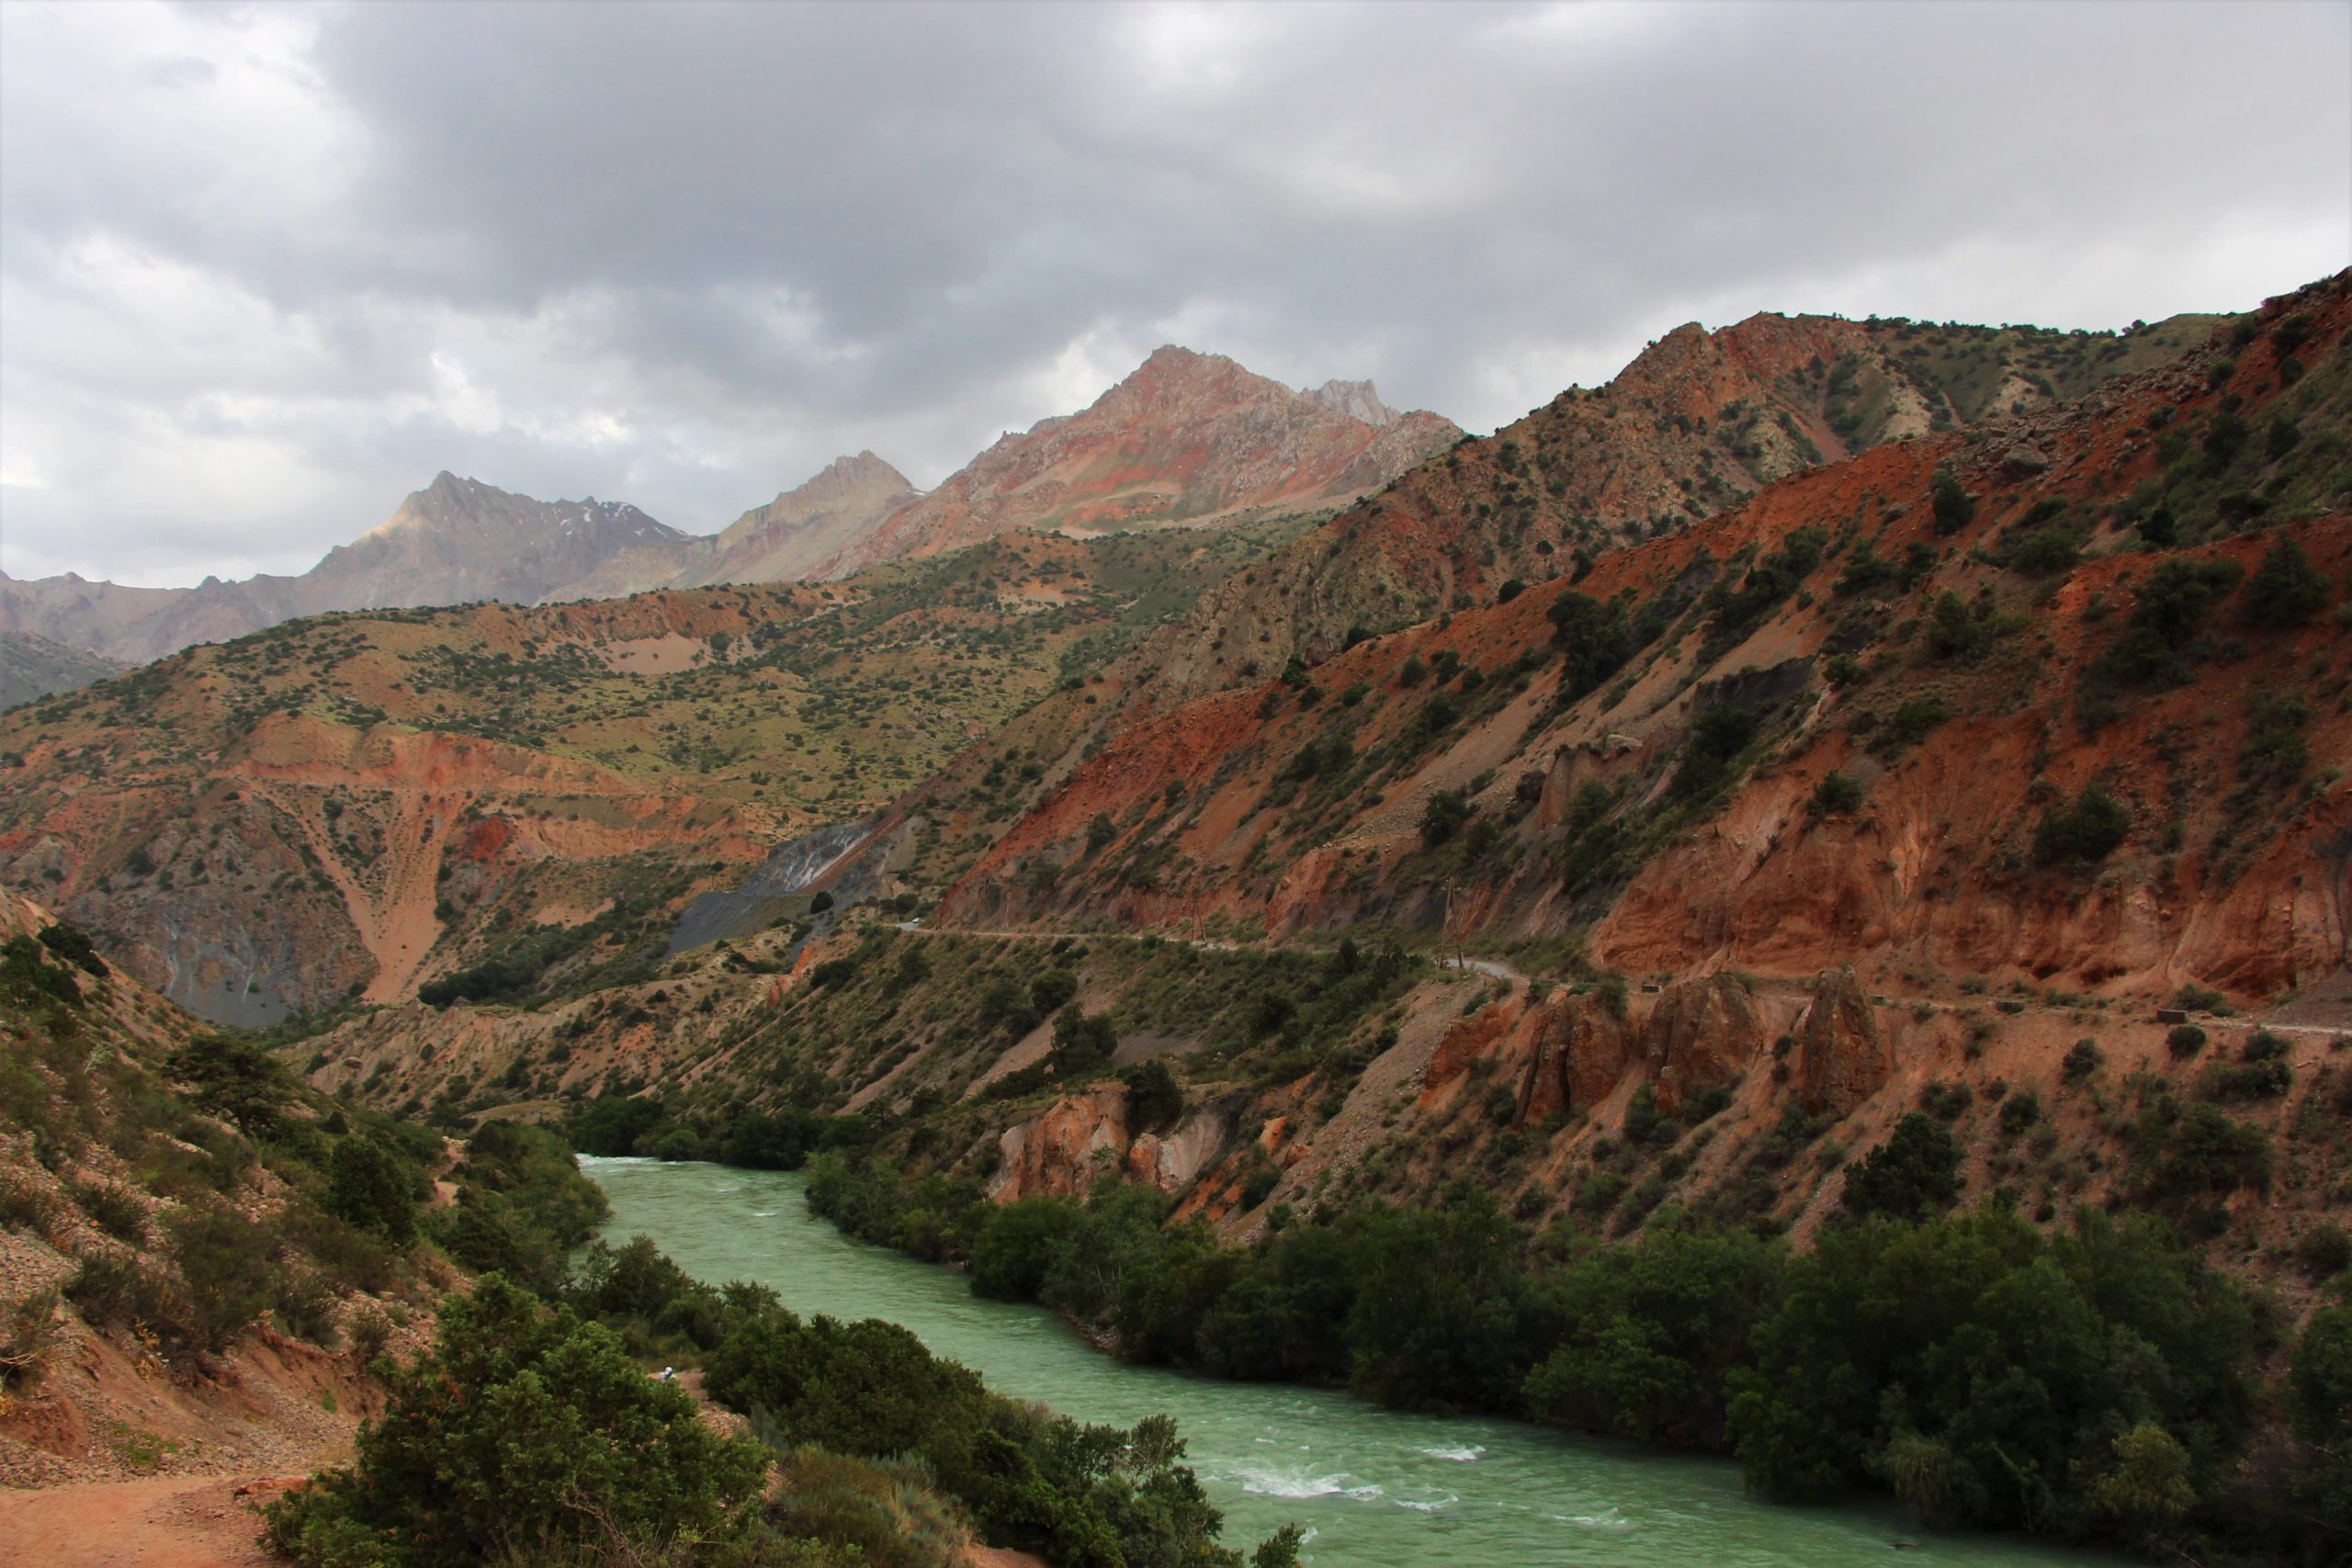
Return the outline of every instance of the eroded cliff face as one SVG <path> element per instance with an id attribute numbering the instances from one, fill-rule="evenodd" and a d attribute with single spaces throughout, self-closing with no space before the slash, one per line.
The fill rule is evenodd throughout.
<path id="1" fill-rule="evenodd" d="M 2061 983 L 2143 998 L 2195 983 L 2253 998 L 2313 983 L 2342 965 L 2349 798 L 2324 759 L 2352 756 L 2341 604 L 2352 530 L 2336 479 L 2292 441 L 2237 468 L 2304 513 L 2257 532 L 2209 524 L 2209 542 L 2151 547 L 2138 520 L 2205 497 L 2228 433 L 2344 417 L 2346 289 L 2334 282 L 2274 310 L 2305 322 L 2296 373 L 2259 336 L 2109 387 L 2083 404 L 1875 450 L 1786 479 L 1706 524 L 1598 557 L 1583 577 L 1534 585 L 1251 683 L 1153 712 L 1126 710 L 1033 811 L 1007 830 L 944 899 L 947 919 L 989 923 L 1080 919 L 1289 935 L 1381 919 L 1498 941 L 1559 936 L 1589 924 L 1592 959 L 1634 975 L 1742 967 L 1791 977 L 1850 964 L 1869 985 L 1903 971 Z M 2120 800 L 2130 823 L 2120 843 L 2086 863 L 2037 846 L 2087 789 Z M 2287 622 L 2269 619 L 2257 583 L 2274 552 L 2291 548 L 2315 598 Z M 1956 484 L 1968 504 L 1939 518 L 1938 494 Z"/>

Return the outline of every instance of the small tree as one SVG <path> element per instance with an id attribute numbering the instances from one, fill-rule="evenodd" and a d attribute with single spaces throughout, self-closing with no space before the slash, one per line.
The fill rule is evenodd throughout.
<path id="1" fill-rule="evenodd" d="M 1137 1063 L 1121 1070 L 1119 1077 L 1125 1086 L 1127 1121 L 1131 1130 L 1139 1130 L 1174 1122 L 1184 1111 L 1184 1095 L 1170 1068 L 1157 1059 Z"/>
<path id="2" fill-rule="evenodd" d="M 1066 1078 L 1078 1076 L 1109 1063 L 1117 1047 L 1117 1038 L 1108 1014 L 1088 1015 L 1073 1001 L 1055 1014 L 1052 1047 L 1047 1060 L 1056 1076 Z"/>
<path id="3" fill-rule="evenodd" d="M 1808 814 L 1815 819 L 1832 816 L 1850 814 L 1861 805 L 1865 792 L 1860 782 L 1841 773 L 1833 772 L 1820 780 L 1808 803 Z"/>
<path id="4" fill-rule="evenodd" d="M 2127 807 L 2098 785 L 2085 787 L 2069 806 L 2046 813 L 2034 834 L 2035 859 L 2044 865 L 2091 866 L 2105 859 L 2128 835 L 2131 820 Z"/>
<path id="5" fill-rule="evenodd" d="M 2271 547 L 2245 583 L 2242 595 L 2242 619 L 2247 626 L 2262 630 L 2284 630 L 2302 626 L 2327 604 L 2328 583 L 2293 539 L 2282 539 Z"/>
<path id="6" fill-rule="evenodd" d="M 276 1128 L 294 1090 L 286 1069 L 258 1046 L 229 1036 L 212 1035 L 194 1039 L 174 1055 L 169 1065 L 172 1076 L 188 1085 L 198 1108 L 229 1120 L 248 1135 L 261 1135 Z"/>
<path id="7" fill-rule="evenodd" d="M 1931 481 L 1931 507 L 1936 533 L 1948 536 L 1959 533 L 1973 519 L 1976 502 L 1951 472 L 1939 469 Z"/>
<path id="8" fill-rule="evenodd" d="M 350 1137 L 338 1142 L 330 1159 L 325 1207 L 334 1214 L 360 1228 L 375 1231 L 395 1244 L 405 1245 L 417 1235 L 418 1201 L 410 1168 L 397 1152 L 373 1137 Z"/>
<path id="9" fill-rule="evenodd" d="M 1948 1208 L 1957 1200 L 1959 1151 L 1951 1133 L 1926 1115 L 1916 1111 L 1905 1114 L 1891 1136 L 1860 1161 L 1848 1167 L 1843 1202 L 1846 1212 L 1858 1215 L 1879 1213 L 1914 1221 Z"/>
<path id="10" fill-rule="evenodd" d="M 384 1417 L 362 1428 L 354 1466 L 330 1472 L 267 1510 L 269 1542 L 294 1562 L 321 1568 L 364 1562 L 399 1568 L 447 1568 L 500 1560 L 572 1561 L 592 1549 L 623 1561 L 639 1561 L 636 1549 L 683 1540 L 723 1540 L 747 1526 L 767 1469 L 763 1451 L 749 1438 L 722 1438 L 699 1419 L 694 1401 L 675 1384 L 653 1381 L 632 1361 L 616 1335 L 562 1308 L 548 1309 L 502 1276 L 485 1276 L 470 1295 L 445 1298 L 433 1350 L 393 1375 Z"/>
<path id="11" fill-rule="evenodd" d="M 1472 814 L 1472 807 L 1460 793 L 1453 791 L 1438 791 L 1430 796 L 1425 807 L 1419 826 L 1420 835 L 1425 845 L 1434 847 L 1452 839 Z"/>

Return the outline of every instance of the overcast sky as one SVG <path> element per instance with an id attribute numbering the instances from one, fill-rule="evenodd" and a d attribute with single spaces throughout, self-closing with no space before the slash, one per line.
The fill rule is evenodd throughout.
<path id="1" fill-rule="evenodd" d="M 2236 310 L 2352 263 L 2352 6 L 2342 4 L 1173 6 L 46 4 L 0 3 L 0 570 L 164 584 L 305 567 L 445 468 L 541 497 L 628 499 L 675 526 L 707 533 L 842 453 L 869 446 L 928 486 L 1004 431 L 1082 406 L 1164 341 L 1224 354 L 1291 384 L 1372 376 L 1393 405 L 1429 407 L 1484 432 L 1577 383 L 1596 384 L 1672 325 L 1778 309 L 2107 328 L 2185 310 Z"/>

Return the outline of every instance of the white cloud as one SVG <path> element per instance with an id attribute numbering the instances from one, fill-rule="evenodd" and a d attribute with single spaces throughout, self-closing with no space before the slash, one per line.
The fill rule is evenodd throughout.
<path id="1" fill-rule="evenodd" d="M 708 530 L 842 453 L 868 446 L 930 484 L 1004 430 L 1083 405 L 1163 340 L 1225 354 L 1293 384 L 1374 374 L 1387 398 L 1485 428 L 1613 369 L 1666 329 L 1779 309 L 2101 326 L 2190 309 L 2234 309 L 2352 262 L 2352 10 L 2339 5 L 910 6 L 167 6 L 11 5 L 0 61 L 0 568 L 189 582 L 209 570 L 299 570 L 445 467 L 535 494 L 624 496 L 678 526 Z"/>

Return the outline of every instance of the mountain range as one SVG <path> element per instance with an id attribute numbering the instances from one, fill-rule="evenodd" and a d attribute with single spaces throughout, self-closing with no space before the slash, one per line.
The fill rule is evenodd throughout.
<path id="1" fill-rule="evenodd" d="M 121 664 L 146 662 L 194 643 L 221 641 L 300 616 L 336 611 L 499 602 L 530 604 L 621 597 L 658 588 L 832 578 L 894 559 L 929 556 L 1020 528 L 1089 533 L 1333 508 L 1378 487 L 1462 435 L 1442 417 L 1388 410 L 1370 382 L 1335 382 L 1296 392 L 1224 358 L 1165 346 L 1086 410 L 1005 436 L 927 495 L 870 451 L 844 457 L 708 537 L 682 533 L 620 502 L 541 502 L 445 472 L 403 502 L 390 518 L 298 576 L 206 581 L 194 589 L 144 589 L 66 576 L 17 581 L 0 573 L 0 632 L 36 636 Z"/>

